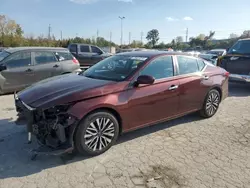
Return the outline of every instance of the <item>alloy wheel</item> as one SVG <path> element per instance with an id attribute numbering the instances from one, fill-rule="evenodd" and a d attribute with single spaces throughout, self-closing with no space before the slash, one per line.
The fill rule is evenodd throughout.
<path id="1" fill-rule="evenodd" d="M 114 123 L 111 119 L 107 118 L 97 118 L 89 124 L 85 132 L 84 138 L 85 140 L 85 144 L 88 148 L 89 149 L 93 151 L 100 151 L 106 148 L 112 141 L 115 135 L 115 128 Z"/>
<path id="2" fill-rule="evenodd" d="M 219 106 L 220 101 L 220 97 L 216 92 L 212 92 L 208 97 L 206 104 L 206 111 L 209 116 L 211 116 L 216 113 L 217 110 Z"/>

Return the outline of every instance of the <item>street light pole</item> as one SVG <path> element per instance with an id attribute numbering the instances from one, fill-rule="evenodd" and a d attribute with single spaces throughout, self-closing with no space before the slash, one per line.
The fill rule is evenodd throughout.
<path id="1" fill-rule="evenodd" d="M 120 15 L 119 17 L 121 20 L 121 45 L 122 47 L 123 39 L 123 19 L 125 19 L 125 17 L 123 16 L 121 17 Z"/>

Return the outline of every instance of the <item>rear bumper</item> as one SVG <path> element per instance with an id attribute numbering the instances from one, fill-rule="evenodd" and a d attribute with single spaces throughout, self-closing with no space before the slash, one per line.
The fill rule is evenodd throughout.
<path id="1" fill-rule="evenodd" d="M 246 75 L 234 74 L 230 74 L 229 77 L 229 81 L 232 82 L 246 83 L 250 83 L 250 75 Z"/>

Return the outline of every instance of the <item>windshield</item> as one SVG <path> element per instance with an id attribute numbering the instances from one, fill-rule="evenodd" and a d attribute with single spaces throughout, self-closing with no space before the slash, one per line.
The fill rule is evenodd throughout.
<path id="1" fill-rule="evenodd" d="M 243 54 L 250 55 L 250 40 L 244 40 L 236 42 L 230 49 L 229 48 L 228 54 Z"/>
<path id="2" fill-rule="evenodd" d="M 122 81 L 124 80 L 138 69 L 148 58 L 149 57 L 140 57 L 124 55 L 115 55 L 101 61 L 88 69 L 85 72 L 81 73 L 81 75 L 92 78 L 97 79 L 107 80 L 118 81 Z"/>
<path id="3" fill-rule="evenodd" d="M 0 61 L 1 61 L 6 58 L 6 57 L 10 55 L 11 54 L 5 51 L 1 51 L 3 52 L 0 52 Z"/>

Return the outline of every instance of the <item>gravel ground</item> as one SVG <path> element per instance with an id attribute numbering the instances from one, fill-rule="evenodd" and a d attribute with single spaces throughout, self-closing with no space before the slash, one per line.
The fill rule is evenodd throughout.
<path id="1" fill-rule="evenodd" d="M 47 187 L 70 188 L 77 187 L 81 188 L 102 187 L 104 188 L 115 187 L 177 188 L 185 187 L 190 188 L 229 188 L 233 187 L 246 188 L 250 188 L 250 118 L 249 114 L 250 110 L 250 87 L 242 85 L 230 85 L 230 96 L 222 103 L 218 112 L 214 117 L 205 120 L 200 118 L 195 114 L 189 115 L 182 118 L 165 123 L 138 130 L 134 132 L 126 134 L 120 138 L 118 143 L 107 152 L 99 156 L 90 158 L 76 156 L 72 159 L 64 162 L 58 157 L 52 156 L 38 156 L 37 161 L 30 161 L 29 149 L 34 145 L 27 145 L 27 134 L 24 126 L 15 124 L 16 116 L 13 101 L 13 95 L 0 96 L 0 188 L 43 188 Z"/>

